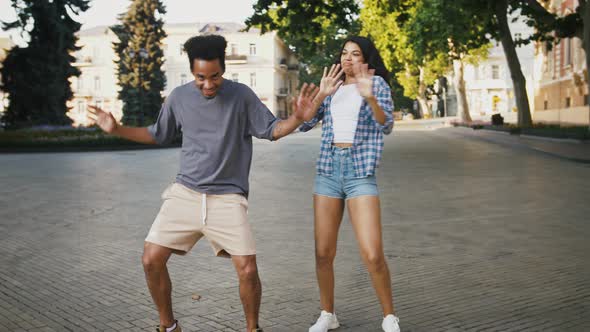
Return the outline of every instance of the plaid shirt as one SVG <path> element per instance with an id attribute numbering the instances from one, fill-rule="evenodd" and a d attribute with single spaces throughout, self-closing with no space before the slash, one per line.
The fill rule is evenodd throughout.
<path id="1" fill-rule="evenodd" d="M 393 128 L 393 104 L 390 87 L 381 76 L 373 76 L 373 94 L 386 115 L 386 120 L 384 126 L 377 122 L 368 103 L 364 99 L 361 105 L 353 144 L 351 148 L 351 153 L 356 178 L 361 178 L 374 175 L 380 161 L 383 149 L 383 134 L 390 134 Z M 331 104 L 332 96 L 328 96 L 323 102 L 314 118 L 301 126 L 299 130 L 304 132 L 313 128 L 319 121 L 323 119 L 322 128 L 322 136 L 319 157 L 317 161 L 317 174 L 327 176 L 331 176 L 333 171 L 332 150 L 332 145 L 334 136 L 333 129 L 333 122 L 331 114 Z"/>

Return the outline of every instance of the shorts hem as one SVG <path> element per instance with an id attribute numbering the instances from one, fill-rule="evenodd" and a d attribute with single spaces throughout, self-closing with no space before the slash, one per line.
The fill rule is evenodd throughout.
<path id="1" fill-rule="evenodd" d="M 217 250 L 215 250 L 215 256 L 218 257 L 226 258 L 231 258 L 231 256 L 245 256 L 256 255 L 256 251 L 249 251 L 239 252 L 239 253 L 233 250 L 229 250 L 224 248 Z M 222 254 L 220 254 L 224 252 L 225 252 L 230 256 L 228 257 L 226 256 Z"/>
<path id="2" fill-rule="evenodd" d="M 359 194 L 352 196 L 346 198 L 345 200 L 347 200 L 360 197 L 365 196 L 372 196 L 379 197 L 379 195 L 377 192 L 376 194 L 374 193 L 369 194 L 363 193 L 364 194 Z"/>
<path id="3" fill-rule="evenodd" d="M 340 199 L 344 199 L 344 198 L 336 196 L 326 195 L 328 194 L 323 194 L 315 192 L 314 191 L 314 195 L 322 196 L 331 198 Z"/>
<path id="4" fill-rule="evenodd" d="M 151 239 L 145 239 L 144 242 L 152 243 L 153 244 L 167 248 L 173 250 L 175 254 L 177 254 L 184 255 L 189 252 L 191 248 L 185 249 L 187 248 L 182 248 L 178 246 L 175 246 L 167 244 L 160 242 L 155 241 Z"/>

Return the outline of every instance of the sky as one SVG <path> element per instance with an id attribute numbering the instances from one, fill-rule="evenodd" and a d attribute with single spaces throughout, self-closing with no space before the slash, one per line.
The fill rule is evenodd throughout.
<path id="1" fill-rule="evenodd" d="M 167 12 L 164 16 L 165 23 L 187 23 L 208 21 L 223 22 L 244 22 L 246 18 L 253 13 L 252 5 L 257 1 L 253 0 L 162 0 L 166 8 Z M 81 14 L 77 20 L 83 24 L 82 29 L 87 29 L 97 26 L 114 24 L 118 15 L 126 10 L 132 0 L 92 0 L 90 3 L 90 8 L 85 12 Z M 16 16 L 10 0 L 0 0 L 0 21 L 10 21 L 14 20 Z M 19 43 L 20 38 L 17 32 L 0 31 L 0 36 L 12 35 L 15 41 Z"/>

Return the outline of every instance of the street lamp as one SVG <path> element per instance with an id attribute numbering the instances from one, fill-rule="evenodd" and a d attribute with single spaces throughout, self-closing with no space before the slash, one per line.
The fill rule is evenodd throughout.
<path id="1" fill-rule="evenodd" d="M 140 48 L 138 52 L 132 49 L 128 51 L 130 58 L 134 59 L 138 57 L 140 61 L 139 72 L 139 85 L 140 93 L 139 97 L 140 101 L 140 109 L 139 116 L 140 124 L 143 125 L 143 100 L 144 96 L 143 83 L 143 61 L 148 58 L 149 54 L 145 48 Z"/>

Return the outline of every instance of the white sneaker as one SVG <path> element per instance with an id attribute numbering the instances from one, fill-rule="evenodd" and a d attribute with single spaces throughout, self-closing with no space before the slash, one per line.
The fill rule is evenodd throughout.
<path id="1" fill-rule="evenodd" d="M 382 324 L 382 328 L 384 332 L 400 332 L 399 322 L 399 318 L 392 314 L 388 314 L 383 320 Z"/>
<path id="2" fill-rule="evenodd" d="M 339 323 L 335 314 L 327 312 L 322 309 L 320 316 L 317 320 L 316 323 L 309 328 L 309 332 L 326 332 L 329 330 L 335 329 L 339 327 Z"/>

